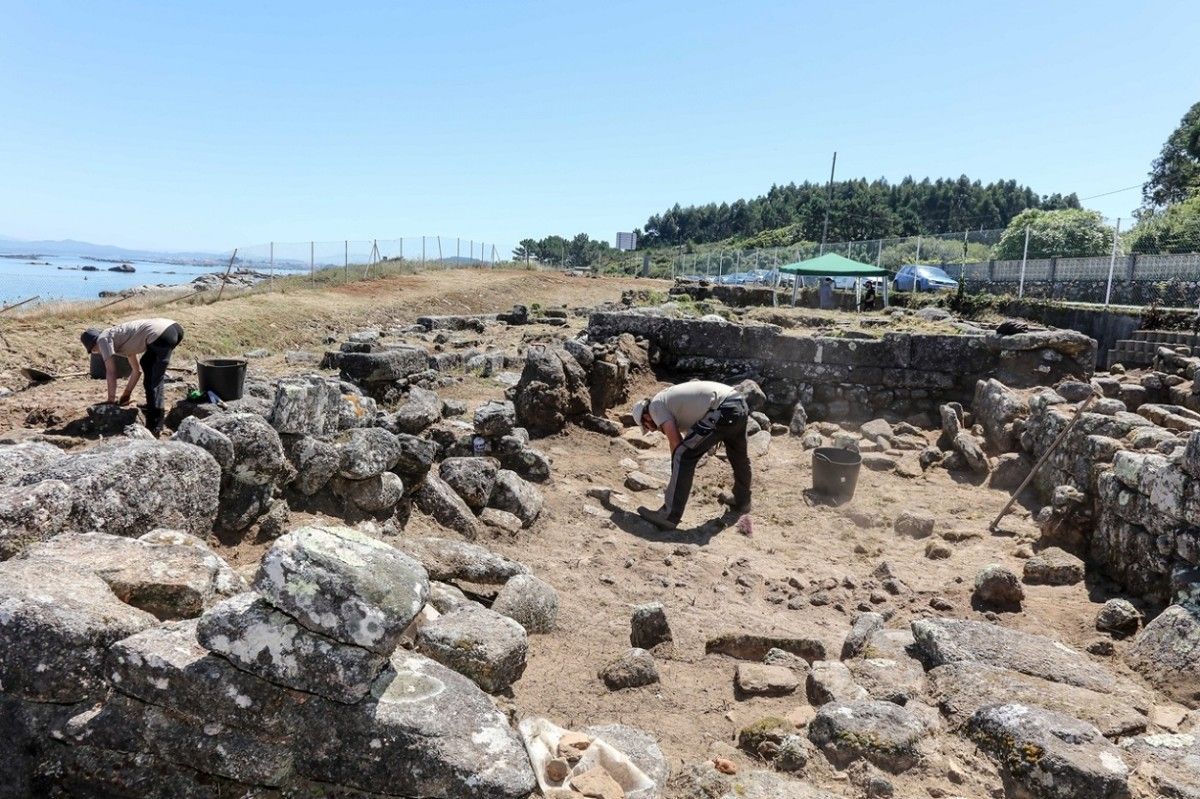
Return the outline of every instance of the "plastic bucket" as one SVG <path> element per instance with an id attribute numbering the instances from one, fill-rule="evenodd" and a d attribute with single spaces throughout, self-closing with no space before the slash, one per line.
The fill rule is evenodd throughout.
<path id="1" fill-rule="evenodd" d="M 849 501 L 854 495 L 862 462 L 861 456 L 857 452 L 835 447 L 821 447 L 813 451 L 813 490 L 838 502 Z"/>
<path id="2" fill-rule="evenodd" d="M 91 379 L 106 379 L 106 371 L 104 359 L 98 352 L 90 355 L 89 372 Z M 125 356 L 116 355 L 113 359 L 115 364 L 118 378 L 126 378 L 132 373 L 132 366 L 129 360 Z"/>
<path id="3" fill-rule="evenodd" d="M 242 399 L 247 363 L 245 359 L 213 359 L 197 362 L 198 389 L 204 393 L 211 391 L 224 401 Z"/>

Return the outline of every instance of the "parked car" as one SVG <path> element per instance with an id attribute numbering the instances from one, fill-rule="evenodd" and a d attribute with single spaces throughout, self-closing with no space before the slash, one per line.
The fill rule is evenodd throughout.
<path id="1" fill-rule="evenodd" d="M 926 291 L 957 290 L 958 282 L 953 279 L 940 267 L 925 265 L 904 265 L 898 271 L 893 280 L 893 288 L 898 291 Z"/>

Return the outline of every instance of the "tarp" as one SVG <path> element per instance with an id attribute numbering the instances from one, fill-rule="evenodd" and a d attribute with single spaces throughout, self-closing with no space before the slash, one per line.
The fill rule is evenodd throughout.
<path id="1" fill-rule="evenodd" d="M 780 272 L 801 275 L 839 277 L 886 277 L 890 274 L 887 269 L 868 264 L 857 262 L 834 253 L 830 253 L 811 259 L 778 267 Z"/>

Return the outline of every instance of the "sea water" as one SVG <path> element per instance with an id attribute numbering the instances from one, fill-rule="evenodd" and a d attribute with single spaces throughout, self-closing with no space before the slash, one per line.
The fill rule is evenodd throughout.
<path id="1" fill-rule="evenodd" d="M 165 284 L 172 285 L 187 283 L 200 274 L 225 271 L 225 263 L 171 263 L 158 261 L 132 260 L 120 262 L 72 256 L 21 256 L 0 256 L 0 304 L 6 305 L 37 296 L 40 302 L 79 299 L 97 299 L 101 291 L 118 291 L 136 286 Z M 110 272 L 110 268 L 126 262 L 136 270 L 132 273 Z M 83 266 L 95 267 L 98 271 L 82 271 Z"/>

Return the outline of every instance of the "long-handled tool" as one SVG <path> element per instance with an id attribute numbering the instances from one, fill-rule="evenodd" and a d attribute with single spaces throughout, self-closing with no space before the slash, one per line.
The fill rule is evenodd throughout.
<path id="1" fill-rule="evenodd" d="M 1013 493 L 1006 504 L 989 526 L 989 532 L 995 532 L 1001 520 L 1009 511 L 1021 493 L 1033 479 L 1048 458 L 1058 447 L 1094 400 L 1097 396 L 1094 392 L 1082 402 L 1072 418 L 1034 465 L 1027 477 Z"/>

